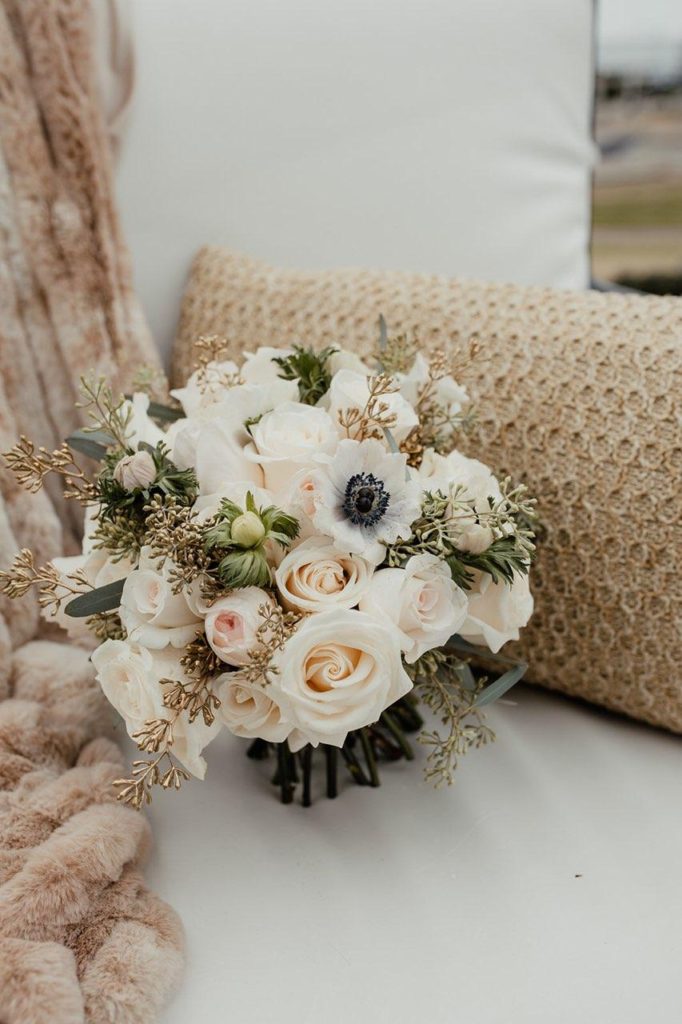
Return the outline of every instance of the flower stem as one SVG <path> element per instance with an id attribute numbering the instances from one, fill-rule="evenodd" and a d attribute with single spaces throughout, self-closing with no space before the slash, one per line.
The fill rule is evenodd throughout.
<path id="1" fill-rule="evenodd" d="M 358 785 L 370 785 L 369 780 L 365 773 L 352 748 L 351 738 L 350 735 L 346 742 L 341 749 L 342 754 L 350 773 L 354 780 Z"/>
<path id="2" fill-rule="evenodd" d="M 311 792 L 312 758 L 312 746 L 308 744 L 303 749 L 300 755 L 303 782 L 302 795 L 302 805 L 305 807 L 310 807 L 312 803 Z"/>
<path id="3" fill-rule="evenodd" d="M 266 759 L 269 755 L 269 743 L 261 738 L 255 738 L 247 750 L 247 756 L 252 759 L 257 760 L 261 760 Z"/>
<path id="4" fill-rule="evenodd" d="M 379 772 L 370 737 L 366 728 L 359 730 L 359 736 L 370 777 L 370 785 L 377 788 L 380 784 Z"/>
<path id="5" fill-rule="evenodd" d="M 394 719 L 390 713 L 385 711 L 382 715 L 380 721 L 387 729 L 396 741 L 404 757 L 408 760 L 413 760 L 415 755 L 403 731 Z"/>
<path id="6" fill-rule="evenodd" d="M 404 699 L 391 706 L 391 715 L 395 717 L 404 730 L 410 732 L 415 732 L 422 728 L 423 724 L 423 718 L 417 710 L 415 706 L 406 699 Z"/>
<path id="7" fill-rule="evenodd" d="M 335 798 L 338 794 L 337 773 L 337 765 L 338 761 L 336 748 L 325 745 L 324 750 L 326 761 L 326 775 L 327 797 L 331 799 Z"/>
<path id="8" fill-rule="evenodd" d="M 278 772 L 278 778 L 281 794 L 281 801 L 284 805 L 291 803 L 293 798 L 293 787 L 290 780 L 288 758 L 288 746 L 285 741 L 277 744 Z"/>
<path id="9" fill-rule="evenodd" d="M 378 728 L 378 724 L 369 727 L 372 740 L 379 748 L 385 759 L 391 761 L 399 760 L 403 755 L 400 747 L 397 746 L 386 737 L 382 731 Z"/>

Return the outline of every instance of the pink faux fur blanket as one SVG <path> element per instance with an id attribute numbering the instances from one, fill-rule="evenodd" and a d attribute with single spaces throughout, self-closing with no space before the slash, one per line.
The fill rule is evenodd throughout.
<path id="1" fill-rule="evenodd" d="M 0 704 L 0 1020 L 5 1024 L 114 1024 L 151 1024 L 182 969 L 182 930 L 175 913 L 146 889 L 139 868 L 151 841 L 144 816 L 115 802 L 111 782 L 124 772 L 121 752 L 106 736 L 109 718 L 108 705 L 94 683 L 87 651 L 49 641 L 33 641 L 14 654 L 11 684 L 14 695 Z"/>
<path id="2" fill-rule="evenodd" d="M 109 737 L 109 708 L 96 685 L 86 650 L 39 638 L 38 607 L 31 597 L 12 603 L 0 597 L 0 1023 L 7 1024 L 152 1024 L 183 966 L 181 928 L 174 912 L 146 889 L 139 869 L 151 841 L 145 817 L 115 802 L 111 782 L 124 771 L 121 753 Z M 38 443 L 54 448 L 77 423 L 74 403 L 79 375 L 95 369 L 120 388 L 128 386 L 135 367 L 158 361 L 132 287 L 128 259 L 116 215 L 106 130 L 95 92 L 89 0 L 0 0 L 0 451 L 7 451 L 24 432 Z M 56 489 L 31 495 L 19 490 L 9 472 L 0 471 L 0 567 L 7 568 L 19 547 L 30 547 L 40 564 L 71 546 L 80 527 L 77 509 L 65 504 Z"/>

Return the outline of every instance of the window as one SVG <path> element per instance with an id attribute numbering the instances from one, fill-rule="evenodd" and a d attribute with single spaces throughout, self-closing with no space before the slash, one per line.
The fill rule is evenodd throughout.
<path id="1" fill-rule="evenodd" d="M 597 88 L 595 127 L 600 156 L 594 179 L 593 230 L 592 253 L 594 278 L 599 281 L 611 281 L 647 291 L 682 295 L 682 2 L 678 0 L 599 0 L 597 23 Z"/>

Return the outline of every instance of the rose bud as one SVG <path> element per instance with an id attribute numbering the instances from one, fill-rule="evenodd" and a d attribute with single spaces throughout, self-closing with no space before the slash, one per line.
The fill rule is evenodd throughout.
<path id="1" fill-rule="evenodd" d="M 127 491 L 149 488 L 156 478 L 157 472 L 153 457 L 146 451 L 139 451 L 134 454 L 125 456 L 117 463 L 113 473 L 114 479 Z"/>
<path id="2" fill-rule="evenodd" d="M 231 538 L 235 543 L 244 548 L 254 547 L 261 541 L 265 534 L 265 528 L 259 516 L 255 513 L 251 511 L 247 511 L 233 519 L 231 527 Z"/>

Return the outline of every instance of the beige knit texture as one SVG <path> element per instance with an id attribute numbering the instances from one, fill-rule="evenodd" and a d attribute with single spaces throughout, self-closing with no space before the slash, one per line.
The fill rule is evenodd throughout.
<path id="1" fill-rule="evenodd" d="M 462 281 L 406 273 L 347 270 L 308 273 L 277 269 L 219 248 L 206 248 L 195 259 L 184 301 L 174 357 L 174 381 L 183 381 L 193 367 L 193 339 L 202 334 L 223 334 L 233 357 L 260 344 L 284 345 L 297 340 L 315 347 L 334 343 L 367 354 L 376 344 L 378 314 L 384 313 L 391 332 L 417 332 L 425 349 L 454 346 L 476 334 L 485 356 L 472 366 L 466 381 L 479 413 L 477 433 L 462 440 L 462 449 L 524 482 L 541 498 L 540 515 L 546 530 L 532 577 L 537 610 L 517 649 L 530 661 L 530 680 L 682 733 L 682 690 L 680 614 L 682 607 L 682 437 L 678 412 L 682 393 L 682 300 L 591 292 L 579 293 Z"/>

